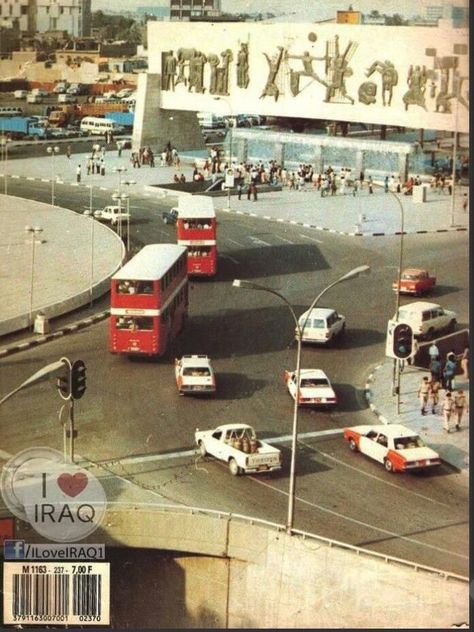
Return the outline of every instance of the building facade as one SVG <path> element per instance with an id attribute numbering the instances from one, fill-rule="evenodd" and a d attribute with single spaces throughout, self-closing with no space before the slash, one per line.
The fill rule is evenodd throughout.
<path id="1" fill-rule="evenodd" d="M 0 26 L 7 28 L 12 28 L 16 22 L 21 33 L 34 33 L 36 29 L 35 21 L 36 13 L 36 3 L 31 0 L 0 0 Z"/>
<path id="2" fill-rule="evenodd" d="M 221 0 L 170 0 L 170 20 L 190 21 L 192 19 L 220 17 L 221 13 Z"/>

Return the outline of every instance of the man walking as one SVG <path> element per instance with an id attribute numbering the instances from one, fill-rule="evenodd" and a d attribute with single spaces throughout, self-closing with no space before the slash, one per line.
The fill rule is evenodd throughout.
<path id="1" fill-rule="evenodd" d="M 76 177 L 77 183 L 80 183 L 81 181 L 81 165 L 79 164 L 76 169 Z"/>
<path id="2" fill-rule="evenodd" d="M 453 352 L 448 353 L 446 362 L 443 370 L 444 386 L 448 391 L 453 391 L 453 381 L 455 377 L 456 369 L 457 365 L 455 356 Z"/>
<path id="3" fill-rule="evenodd" d="M 434 379 L 439 380 L 441 379 L 441 363 L 438 358 L 434 358 L 430 360 L 429 368 L 432 382 Z"/>
<path id="4" fill-rule="evenodd" d="M 427 376 L 423 377 L 420 385 L 418 389 L 417 394 L 419 397 L 421 409 L 421 414 L 424 415 L 426 414 L 426 406 L 428 402 L 428 399 L 430 391 L 430 384 Z"/>
<path id="5" fill-rule="evenodd" d="M 372 176 L 369 176 L 368 181 L 368 186 L 369 194 L 373 194 L 373 181 Z"/>
<path id="6" fill-rule="evenodd" d="M 439 402 L 439 392 L 441 388 L 441 382 L 437 379 L 433 379 L 430 383 L 429 399 L 431 403 L 431 409 L 432 414 L 436 414 L 436 407 Z"/>
<path id="7" fill-rule="evenodd" d="M 445 393 L 445 397 L 442 404 L 443 418 L 444 419 L 443 426 L 445 432 L 450 433 L 450 425 L 451 417 L 454 411 L 454 404 L 450 390 Z"/>
<path id="8" fill-rule="evenodd" d="M 462 389 L 458 389 L 454 394 L 455 429 L 458 431 L 460 430 L 461 423 L 464 412 L 467 405 L 466 398 Z"/>
<path id="9" fill-rule="evenodd" d="M 433 342 L 430 346 L 428 350 L 428 355 L 429 353 L 430 360 L 437 359 L 439 358 L 439 350 L 435 342 Z"/>

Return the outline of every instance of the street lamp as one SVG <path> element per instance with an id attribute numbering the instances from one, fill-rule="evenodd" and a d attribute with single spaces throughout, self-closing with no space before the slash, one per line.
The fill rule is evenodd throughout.
<path id="1" fill-rule="evenodd" d="M 250 281 L 235 279 L 232 286 L 240 288 L 264 291 L 273 294 L 282 300 L 289 309 L 295 324 L 297 335 L 297 347 L 296 380 L 297 387 L 294 404 L 293 413 L 292 439 L 288 511 L 286 530 L 289 535 L 292 534 L 294 519 L 295 487 L 296 479 L 295 472 L 298 423 L 299 393 L 301 362 L 302 342 L 304 329 L 311 312 L 325 293 L 339 283 L 352 279 L 370 271 L 369 265 L 362 265 L 353 269 L 330 284 L 319 293 L 310 305 L 307 315 L 304 321 L 301 325 L 292 306 L 284 296 L 271 288 Z"/>
<path id="2" fill-rule="evenodd" d="M 126 198 L 127 200 L 127 252 L 129 252 L 130 248 L 130 218 L 131 220 L 130 213 L 130 203 L 129 196 L 128 194 Z M 123 182 L 124 185 L 128 186 L 135 185 L 137 182 L 133 180 L 128 180 Z"/>
<path id="3" fill-rule="evenodd" d="M 11 141 L 11 139 L 4 136 L 0 137 L 0 144 L 2 151 L 4 163 L 5 174 L 4 175 L 4 194 L 7 195 L 8 193 L 8 180 L 7 176 L 8 160 L 8 145 Z"/>
<path id="4" fill-rule="evenodd" d="M 234 116 L 231 104 L 229 100 L 224 97 L 216 96 L 213 100 L 222 100 L 228 105 L 230 113 L 229 130 L 229 158 L 228 165 L 231 170 L 233 175 L 233 136 Z M 229 185 L 228 190 L 228 209 L 230 209 L 230 194 L 231 188 Z"/>
<path id="5" fill-rule="evenodd" d="M 26 233 L 31 234 L 32 238 L 32 246 L 31 269 L 31 274 L 30 297 L 29 322 L 31 326 L 33 323 L 33 303 L 34 281 L 34 270 L 35 254 L 36 236 L 43 232 L 43 228 L 38 226 L 34 227 L 27 225 L 24 229 Z"/>
<path id="6" fill-rule="evenodd" d="M 58 154 L 61 149 L 57 146 L 53 147 L 49 146 L 47 148 L 47 153 L 50 154 L 52 159 L 51 166 L 52 175 L 51 180 L 52 185 L 51 186 L 51 203 L 53 207 L 55 204 L 55 165 L 54 156 Z"/>
<path id="7" fill-rule="evenodd" d="M 95 222 L 94 215 L 92 209 L 92 202 L 89 210 L 82 211 L 84 216 L 90 219 L 91 223 L 91 253 L 90 276 L 90 306 L 94 305 L 93 304 L 93 295 L 94 273 L 94 230 Z M 90 188 L 92 198 L 92 185 Z"/>
<path id="8" fill-rule="evenodd" d="M 118 173 L 119 179 L 118 189 L 118 193 L 121 194 L 121 188 L 122 180 L 121 182 L 122 173 L 126 172 L 127 170 L 127 168 L 123 166 L 119 166 L 117 167 L 116 167 L 112 170 L 116 173 Z"/>

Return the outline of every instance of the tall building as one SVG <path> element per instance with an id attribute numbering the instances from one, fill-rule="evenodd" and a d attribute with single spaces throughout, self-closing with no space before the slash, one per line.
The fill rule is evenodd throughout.
<path id="1" fill-rule="evenodd" d="M 54 30 L 65 30 L 71 35 L 75 37 L 82 37 L 90 35 L 91 21 L 91 0 L 35 0 L 37 8 L 37 31 L 42 32 Z"/>
<path id="2" fill-rule="evenodd" d="M 27 33 L 34 33 L 36 29 L 35 27 L 36 9 L 36 3 L 31 0 L 0 0 L 0 26 L 7 28 L 12 28 L 14 20 L 17 21 L 20 32 Z"/>
<path id="3" fill-rule="evenodd" d="M 221 0 L 170 0 L 170 20 L 177 20 L 188 21 L 192 19 L 219 17 L 221 14 Z"/>

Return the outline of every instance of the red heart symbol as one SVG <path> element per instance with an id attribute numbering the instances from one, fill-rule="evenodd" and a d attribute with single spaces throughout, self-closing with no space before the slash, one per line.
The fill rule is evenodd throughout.
<path id="1" fill-rule="evenodd" d="M 57 479 L 58 485 L 62 491 L 66 494 L 71 497 L 75 497 L 85 489 L 88 483 L 88 480 L 86 474 L 79 472 L 73 475 L 66 473 L 61 474 Z"/>

